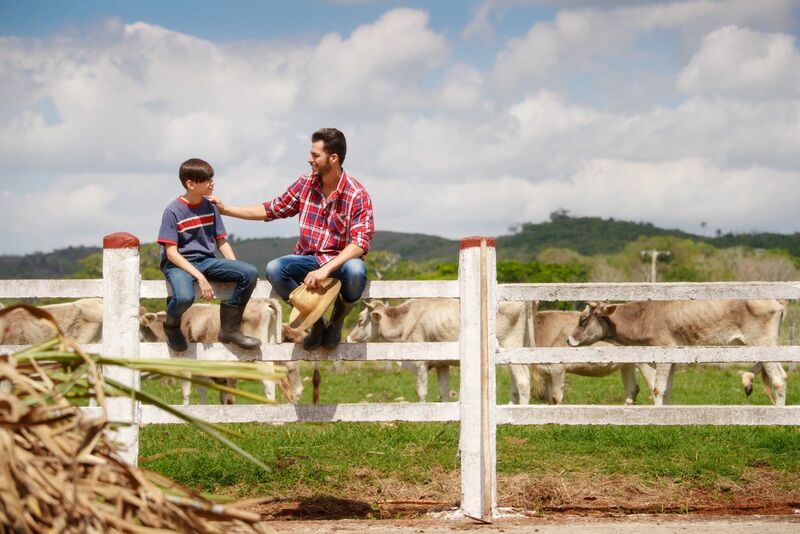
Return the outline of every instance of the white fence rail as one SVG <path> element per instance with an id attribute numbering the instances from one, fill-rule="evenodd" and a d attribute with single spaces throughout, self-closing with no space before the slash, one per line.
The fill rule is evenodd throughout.
<path id="1" fill-rule="evenodd" d="M 261 422 L 266 423 L 354 421 L 460 421 L 460 442 L 462 493 L 461 508 L 464 515 L 491 520 L 496 509 L 495 430 L 497 424 L 642 425 L 800 425 L 800 407 L 728 406 L 496 406 L 495 365 L 502 364 L 609 362 L 691 363 L 800 361 L 797 347 L 601 347 L 568 348 L 497 348 L 494 326 L 498 301 L 543 301 L 737 299 L 773 298 L 800 299 L 800 282 L 773 282 L 680 284 L 496 284 L 494 239 L 488 238 L 463 238 L 461 245 L 458 281 L 404 281 L 370 282 L 363 298 L 459 298 L 461 333 L 458 343 L 380 343 L 344 344 L 329 352 L 308 352 L 293 344 L 267 344 L 249 351 L 222 344 L 191 344 L 185 356 L 205 360 L 265 360 L 269 361 L 314 360 L 378 361 L 383 360 L 461 360 L 459 403 L 348 404 L 328 405 L 251 405 L 175 407 L 215 423 Z M 86 350 L 112 356 L 167 358 L 171 357 L 163 343 L 140 343 L 138 339 L 138 311 L 140 298 L 163 298 L 168 295 L 165 282 L 139 280 L 138 239 L 128 234 L 113 234 L 104 238 L 104 280 L 0 280 L 0 298 L 104 297 L 103 343 L 85 345 Z M 129 462 L 137 461 L 139 425 L 181 422 L 154 407 L 118 398 L 109 406 L 114 419 L 133 423 L 119 438 L 129 447 L 124 452 Z M 269 283 L 259 282 L 252 296 L 259 299 L 274 296 Z M 126 372 L 114 377 L 135 385 L 139 381 L 138 373 Z M 231 285 L 214 284 L 218 298 L 230 294 Z M 20 347 L 0 346 L 0 353 L 12 352 Z M 96 413 L 98 408 L 87 408 L 87 412 Z"/>

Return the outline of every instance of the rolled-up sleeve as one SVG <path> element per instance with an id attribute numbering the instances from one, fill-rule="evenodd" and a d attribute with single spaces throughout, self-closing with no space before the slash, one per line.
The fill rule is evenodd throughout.
<path id="1" fill-rule="evenodd" d="M 300 208 L 301 193 L 303 188 L 303 176 L 289 186 L 285 192 L 272 200 L 263 203 L 266 213 L 265 222 L 291 217 L 297 214 Z"/>
<path id="2" fill-rule="evenodd" d="M 374 234 L 374 227 L 373 208 L 371 199 L 367 193 L 365 191 L 354 200 L 350 231 L 351 243 L 356 245 L 363 249 L 366 253 L 369 249 L 370 243 Z"/>

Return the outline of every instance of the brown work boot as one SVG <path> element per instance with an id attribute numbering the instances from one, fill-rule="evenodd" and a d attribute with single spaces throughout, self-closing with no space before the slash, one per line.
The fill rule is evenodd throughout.
<path id="1" fill-rule="evenodd" d="M 188 350 L 188 345 L 185 337 L 180 328 L 181 322 L 181 317 L 175 319 L 168 314 L 163 324 L 164 332 L 166 336 L 166 341 L 169 348 L 177 352 L 182 352 Z"/>

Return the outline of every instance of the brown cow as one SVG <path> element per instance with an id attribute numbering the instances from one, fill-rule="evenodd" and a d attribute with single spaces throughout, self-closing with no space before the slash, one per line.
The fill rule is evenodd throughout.
<path id="1" fill-rule="evenodd" d="M 387 341 L 422 342 L 457 341 L 460 328 L 458 299 L 411 299 L 394 307 L 380 301 L 367 302 L 365 309 L 359 315 L 357 324 L 346 339 L 350 343 L 382 340 Z M 496 333 L 500 346 L 507 347 L 530 346 L 533 336 L 531 331 L 534 311 L 532 304 L 519 302 L 499 302 L 496 320 Z M 448 361 L 426 361 L 402 362 L 404 367 L 410 367 L 417 377 L 416 388 L 418 399 L 425 402 L 428 388 L 428 370 L 433 367 L 437 370 L 440 401 L 449 400 L 449 365 L 458 365 L 458 360 Z M 518 402 L 527 404 L 526 391 L 512 389 L 512 398 L 519 397 Z M 512 372 L 522 370 L 527 373 L 525 366 L 512 366 Z"/>
<path id="2" fill-rule="evenodd" d="M 278 343 L 277 327 L 280 315 L 279 303 L 273 299 L 252 299 L 248 304 L 243 315 L 242 324 L 243 333 L 257 338 L 264 343 Z M 190 343 L 217 343 L 220 326 L 219 306 L 214 304 L 195 304 L 182 315 L 181 328 Z M 163 342 L 166 338 L 163 328 L 163 323 L 166 317 L 166 312 L 151 313 L 142 313 L 140 320 L 141 340 Z M 300 397 L 303 387 L 299 375 L 299 367 L 297 362 L 286 362 L 287 372 L 292 394 L 290 402 L 294 402 Z M 274 383 L 264 382 L 265 395 L 273 401 L 275 397 Z M 190 383 L 186 382 L 183 385 L 183 404 L 187 406 L 189 398 Z M 201 397 L 201 403 L 205 402 L 205 388 L 199 388 L 198 393 Z M 226 403 L 232 403 L 233 399 L 229 398 Z"/>
<path id="3" fill-rule="evenodd" d="M 602 340 L 629 346 L 689 346 L 693 345 L 716 346 L 729 345 L 778 346 L 780 324 L 785 308 L 777 299 L 757 300 L 691 301 L 645 301 L 614 305 L 602 303 L 590 303 L 581 314 L 579 323 L 567 340 L 571 346 L 587 345 Z M 785 405 L 787 376 L 780 362 L 758 363 L 741 377 L 745 391 L 750 394 L 755 373 L 760 371 L 769 396 L 777 406 Z M 652 382 L 648 382 L 655 405 L 669 404 L 675 365 L 671 364 L 657 364 Z"/>
<path id="4" fill-rule="evenodd" d="M 75 339 L 80 343 L 94 343 L 100 341 L 102 330 L 102 300 L 98 298 L 88 298 L 65 303 L 42 306 L 40 307 L 50 313 L 66 335 Z M 11 345 L 29 345 L 41 343 L 55 336 L 57 331 L 46 321 L 35 319 L 26 311 L 19 309 L 12 311 L 4 317 L 4 325 L 0 332 L 0 344 Z"/>
<path id="5" fill-rule="evenodd" d="M 572 363 L 568 364 L 535 364 L 531 366 L 536 374 L 542 379 L 544 388 L 544 399 L 551 404 L 559 404 L 563 401 L 566 373 L 592 377 L 603 377 L 619 370 L 622 376 L 625 395 L 625 404 L 630 405 L 634 404 L 639 391 L 635 373 L 636 364 L 603 363 Z M 540 347 L 568 347 L 567 338 L 578 323 L 580 311 L 539 311 L 534 318 L 535 346 Z M 531 386 L 524 383 L 518 383 L 516 388 L 521 389 Z M 594 345 L 611 345 L 601 341 Z M 643 373 L 653 372 L 648 366 Z M 514 377 L 524 376 L 521 372 Z"/>

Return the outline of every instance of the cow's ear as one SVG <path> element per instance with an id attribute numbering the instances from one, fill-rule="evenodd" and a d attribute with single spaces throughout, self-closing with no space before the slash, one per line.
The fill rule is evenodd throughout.
<path id="1" fill-rule="evenodd" d="M 376 305 L 377 305 L 378 301 L 364 301 L 365 307 L 370 310 L 373 310 Z"/>
<path id="2" fill-rule="evenodd" d="M 607 305 L 603 306 L 602 310 L 605 315 L 610 315 L 614 313 L 617 307 L 617 305 Z"/>
<path id="3" fill-rule="evenodd" d="M 157 316 L 156 313 L 148 312 L 144 313 L 141 317 L 141 321 L 140 321 L 143 325 L 147 326 L 155 322 Z"/>
<path id="4" fill-rule="evenodd" d="M 374 322 L 380 322 L 381 319 L 383 315 L 384 314 L 380 311 L 372 311 L 370 314 L 371 320 Z"/>

